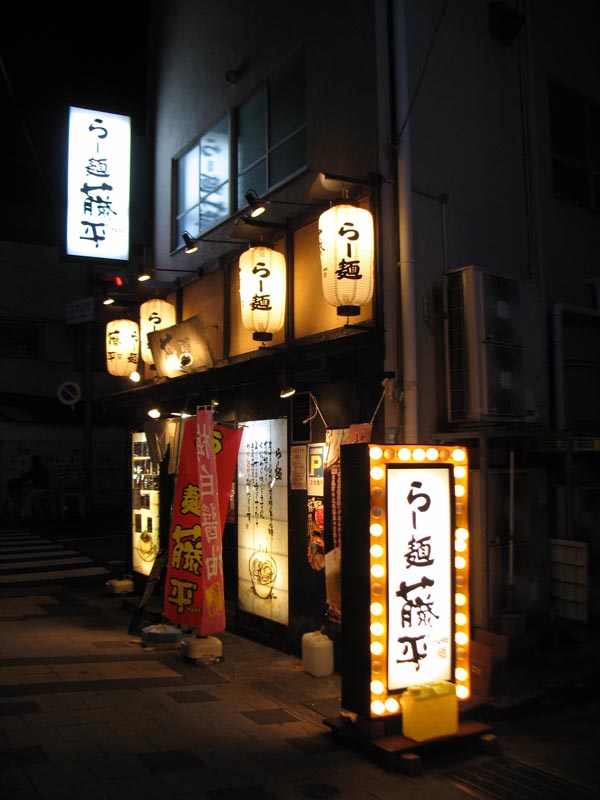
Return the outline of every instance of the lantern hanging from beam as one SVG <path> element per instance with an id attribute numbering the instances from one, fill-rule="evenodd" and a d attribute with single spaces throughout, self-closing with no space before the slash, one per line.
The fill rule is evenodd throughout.
<path id="1" fill-rule="evenodd" d="M 240 283 L 241 320 L 245 329 L 253 331 L 253 340 L 263 342 L 272 340 L 273 334 L 283 327 L 285 315 L 286 295 L 286 265 L 284 255 L 265 246 L 255 246 L 242 253 L 239 261 Z"/>
<path id="2" fill-rule="evenodd" d="M 148 334 L 154 331 L 163 329 L 171 326 L 176 323 L 176 310 L 174 305 L 160 298 L 153 298 L 141 304 L 140 311 L 140 320 L 141 352 L 143 361 L 148 365 L 152 365 L 154 361 L 151 349 L 148 340 Z"/>
<path id="3" fill-rule="evenodd" d="M 360 306 L 367 304 L 372 299 L 374 274 L 374 230 L 372 214 L 366 209 L 343 203 L 331 207 L 319 216 L 319 235 L 322 287 L 323 293 L 327 302 L 336 307 L 338 316 L 356 316 L 360 314 Z"/>
<path id="4" fill-rule="evenodd" d="M 138 368 L 139 354 L 139 326 L 135 321 L 128 319 L 118 319 L 108 323 L 106 327 L 106 355 L 107 369 L 110 374 L 115 376 L 128 377 Z"/>

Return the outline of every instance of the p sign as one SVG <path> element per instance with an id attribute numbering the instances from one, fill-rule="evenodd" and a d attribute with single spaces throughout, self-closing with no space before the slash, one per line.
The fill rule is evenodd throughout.
<path id="1" fill-rule="evenodd" d="M 326 444 L 322 443 L 308 445 L 308 483 L 307 490 L 309 495 L 318 496 L 323 496 L 324 492 L 324 472 L 326 448 Z"/>
<path id="2" fill-rule="evenodd" d="M 71 381 L 66 381 L 59 386 L 57 392 L 58 399 L 64 404 L 73 406 L 81 399 L 81 389 L 78 383 Z"/>

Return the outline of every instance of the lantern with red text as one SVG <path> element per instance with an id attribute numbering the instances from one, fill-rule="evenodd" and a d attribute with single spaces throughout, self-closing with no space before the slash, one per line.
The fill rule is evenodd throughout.
<path id="1" fill-rule="evenodd" d="M 272 340 L 273 334 L 283 327 L 285 315 L 286 293 L 286 267 L 284 255 L 265 246 L 251 247 L 242 254 L 239 261 L 240 283 L 241 321 L 245 329 L 253 331 L 253 340 L 263 342 Z"/>
<path id="2" fill-rule="evenodd" d="M 319 217 L 319 238 L 322 282 L 322 289 L 326 301 L 336 307 L 338 316 L 356 316 L 360 314 L 360 307 L 370 302 L 373 294 L 374 254 L 374 236 L 373 217 L 368 210 L 348 204 L 339 204 L 328 209 Z"/>
<path id="3" fill-rule="evenodd" d="M 154 363 L 152 352 L 148 340 L 148 333 L 172 326 L 176 323 L 176 310 L 174 305 L 166 301 L 159 298 L 153 298 L 141 304 L 140 313 L 141 353 L 144 362 L 150 365 Z"/>
<path id="4" fill-rule="evenodd" d="M 136 322 L 128 319 L 118 319 L 108 323 L 106 327 L 106 356 L 107 370 L 112 376 L 129 377 L 133 372 L 137 371 L 139 358 L 139 327 Z"/>

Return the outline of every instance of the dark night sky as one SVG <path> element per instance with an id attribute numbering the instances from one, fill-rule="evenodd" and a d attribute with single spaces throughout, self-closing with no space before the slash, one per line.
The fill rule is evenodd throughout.
<path id="1" fill-rule="evenodd" d="M 62 190 L 59 186 L 64 177 L 67 112 L 69 104 L 132 115 L 134 136 L 145 134 L 146 16 L 147 3 L 137 0 L 118 3 L 108 0 L 100 4 L 86 5 L 53 4 L 33 6 L 23 3 L 23 10 L 11 12 L 10 22 L 4 21 L 0 31 L 0 106 L 2 113 L 0 128 L 0 175 L 3 203 L 49 206 L 55 205 Z"/>

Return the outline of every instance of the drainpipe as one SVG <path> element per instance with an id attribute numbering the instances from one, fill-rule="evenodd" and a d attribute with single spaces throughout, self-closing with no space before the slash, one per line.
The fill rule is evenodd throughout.
<path id="1" fill-rule="evenodd" d="M 408 121 L 409 105 L 407 73 L 407 50 L 406 5 L 405 0 L 393 0 L 393 45 L 394 75 L 396 95 L 396 131 L 401 132 L 396 151 L 399 251 L 402 339 L 402 363 L 397 373 L 402 376 L 402 387 L 404 406 L 403 440 L 407 443 L 416 443 L 419 437 L 418 420 L 418 390 L 416 310 L 414 276 L 414 262 L 412 190 L 410 132 L 410 126 Z"/>

